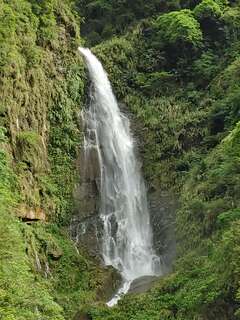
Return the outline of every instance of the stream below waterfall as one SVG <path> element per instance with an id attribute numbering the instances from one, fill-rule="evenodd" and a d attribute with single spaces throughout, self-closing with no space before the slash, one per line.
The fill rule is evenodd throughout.
<path id="1" fill-rule="evenodd" d="M 120 272 L 123 280 L 122 285 L 114 296 L 107 304 L 111 306 L 115 305 L 124 293 L 128 292 L 132 283 L 138 279 L 142 279 L 147 276 L 151 278 L 162 275 L 162 265 L 161 258 L 156 255 L 153 247 L 152 232 L 145 186 L 140 169 L 141 165 L 136 157 L 134 140 L 131 133 L 128 118 L 120 112 L 118 104 L 112 90 L 111 85 L 101 63 L 89 49 L 78 48 L 83 56 L 87 66 L 91 82 L 90 89 L 90 102 L 83 115 L 85 127 L 84 147 L 85 161 L 88 161 L 88 156 L 92 149 L 96 150 L 100 171 L 100 215 L 103 226 L 102 245 L 102 254 L 105 265 L 111 265 Z"/>

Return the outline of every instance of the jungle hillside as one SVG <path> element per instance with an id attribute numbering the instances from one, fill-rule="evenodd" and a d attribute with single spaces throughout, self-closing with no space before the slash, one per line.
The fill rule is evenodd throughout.
<path id="1" fill-rule="evenodd" d="M 127 0 L 0 0 L 0 320 L 240 320 L 240 0 L 234 0 Z M 119 276 L 112 267 L 105 266 L 93 239 L 95 235 L 94 227 L 100 223 L 97 214 L 99 205 L 98 182 L 95 176 L 97 166 L 95 162 L 90 172 L 91 184 L 86 180 L 82 154 L 84 147 L 84 125 L 81 114 L 89 103 L 90 80 L 84 59 L 77 50 L 79 46 L 89 48 L 101 62 L 107 73 L 120 108 L 129 118 L 148 194 L 153 228 L 153 243 L 159 256 L 168 257 L 171 265 L 167 273 L 156 280 L 152 288 L 146 292 L 125 294 L 115 307 L 109 308 L 106 304 L 119 286 Z M 162 223 L 161 209 L 165 200 L 165 216 L 172 215 L 167 230 Z M 76 223 L 79 218 L 81 223 L 90 221 L 88 232 L 81 231 Z M 173 199 L 174 205 L 169 209 L 167 199 Z"/>

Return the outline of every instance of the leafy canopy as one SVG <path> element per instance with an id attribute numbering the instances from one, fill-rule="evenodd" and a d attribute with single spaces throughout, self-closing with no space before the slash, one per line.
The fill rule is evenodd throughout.
<path id="1" fill-rule="evenodd" d="M 159 40 L 167 44 L 173 44 L 177 42 L 187 43 L 195 46 L 199 46 L 203 38 L 202 32 L 200 26 L 198 22 L 195 18 L 191 10 L 186 9 L 179 11 L 175 11 L 159 16 L 155 22 L 155 26 L 158 30 Z"/>
<path id="2" fill-rule="evenodd" d="M 219 5 L 216 1 L 210 0 L 203 0 L 199 5 L 195 7 L 194 12 L 195 16 L 199 19 L 203 19 L 208 17 L 212 17 L 216 18 L 220 17 L 223 13 L 220 6 Z"/>

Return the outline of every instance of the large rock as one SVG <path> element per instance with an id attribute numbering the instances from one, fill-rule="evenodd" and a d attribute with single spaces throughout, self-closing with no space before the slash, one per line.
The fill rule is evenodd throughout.
<path id="1" fill-rule="evenodd" d="M 103 272 L 102 285 L 98 288 L 97 292 L 97 296 L 98 300 L 103 301 L 109 301 L 117 291 L 119 288 L 122 282 L 122 278 L 120 274 L 116 269 L 111 266 L 106 266 L 102 268 Z"/>
<path id="2" fill-rule="evenodd" d="M 128 293 L 143 293 L 147 291 L 152 288 L 155 283 L 159 278 L 155 276 L 145 276 L 138 278 L 134 280 L 133 281 L 130 286 Z"/>

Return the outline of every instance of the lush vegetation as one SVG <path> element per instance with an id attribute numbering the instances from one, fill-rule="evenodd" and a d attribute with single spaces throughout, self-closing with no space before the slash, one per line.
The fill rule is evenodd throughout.
<path id="1" fill-rule="evenodd" d="M 178 246 L 178 257 L 172 274 L 159 282 L 151 292 L 140 296 L 127 296 L 114 308 L 110 310 L 100 305 L 89 309 L 94 319 L 237 319 L 239 315 L 239 229 L 239 114 L 240 110 L 239 89 L 239 23 L 235 18 L 239 11 L 239 4 L 235 2 L 204 0 L 171 8 L 170 12 L 155 12 L 151 17 L 137 22 L 122 36 L 115 37 L 97 45 L 94 49 L 105 65 L 119 99 L 124 102 L 135 120 L 133 127 L 144 143 L 140 147 L 145 175 L 152 188 L 171 190 L 179 197 L 179 207 L 176 217 L 176 230 Z"/>
<path id="2" fill-rule="evenodd" d="M 84 100 L 84 84 L 85 74 L 82 63 L 76 52 L 77 45 L 81 43 L 79 32 L 80 17 L 76 13 L 72 1 L 38 1 L 16 0 L 6 1 L 0 0 L 0 7 L 0 179 L 0 318 L 4 320 L 69 319 L 86 303 L 97 299 L 99 295 L 104 296 L 103 285 L 107 274 L 99 267 L 71 241 L 67 230 L 70 221 L 73 204 L 72 193 L 77 177 L 75 162 L 82 137 L 79 122 L 79 112 Z"/>
<path id="3" fill-rule="evenodd" d="M 188 320 L 238 319 L 240 299 L 240 132 L 240 6 L 239 1 L 215 0 L 131 1 L 99 0 L 95 1 L 23 0 L 0 0 L 0 217 L 0 318 L 5 320 L 38 319 L 71 319 L 77 310 L 83 309 L 95 319 L 163 320 L 168 319 Z M 176 227 L 178 255 L 172 274 L 159 281 L 153 290 L 143 295 L 125 297 L 116 308 L 108 309 L 99 301 L 106 275 L 85 253 L 77 251 L 67 232 L 73 210 L 72 192 L 78 176 L 75 164 L 82 138 L 79 113 L 85 100 L 86 78 L 83 64 L 76 51 L 77 46 L 85 41 L 91 45 L 107 70 L 118 99 L 125 104 L 133 119 L 133 127 L 141 142 L 140 148 L 145 176 L 151 189 L 172 190 L 179 202 L 179 208 L 176 214 Z M 44 212 L 45 221 L 25 223 L 28 210 Z"/>

